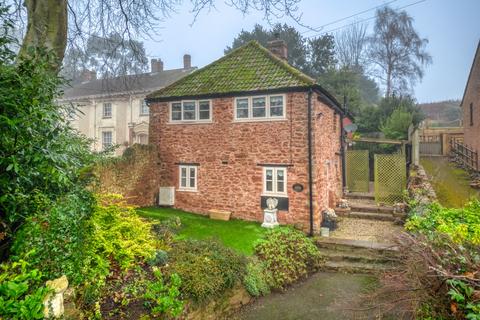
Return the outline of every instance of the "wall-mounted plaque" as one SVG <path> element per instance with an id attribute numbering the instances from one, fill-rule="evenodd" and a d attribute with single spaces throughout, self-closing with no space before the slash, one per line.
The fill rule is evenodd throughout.
<path id="1" fill-rule="evenodd" d="M 296 183 L 295 183 L 292 188 L 293 188 L 294 191 L 299 192 L 303 191 L 304 188 L 302 184 Z"/>

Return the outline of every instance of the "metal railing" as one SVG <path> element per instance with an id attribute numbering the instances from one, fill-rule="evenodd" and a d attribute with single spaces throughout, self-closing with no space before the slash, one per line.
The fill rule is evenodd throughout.
<path id="1" fill-rule="evenodd" d="M 470 169 L 475 171 L 479 171 L 478 154 L 479 153 L 471 149 L 459 142 L 454 139 L 450 140 L 451 152 L 460 160 L 461 160 L 464 165 Z"/>

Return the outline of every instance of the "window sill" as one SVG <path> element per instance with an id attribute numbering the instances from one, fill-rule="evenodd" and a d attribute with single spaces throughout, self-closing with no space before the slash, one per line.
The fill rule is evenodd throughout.
<path id="1" fill-rule="evenodd" d="M 262 193 L 261 196 L 264 197 L 275 197 L 284 198 L 288 198 L 288 195 L 286 194 L 270 194 Z"/>
<path id="2" fill-rule="evenodd" d="M 102 119 L 110 119 L 113 117 L 111 116 L 109 117 L 103 116 Z"/>
<path id="3" fill-rule="evenodd" d="M 281 121 L 285 121 L 289 120 L 285 117 L 279 117 L 277 118 L 259 118 L 257 119 L 253 118 L 239 119 L 235 119 L 234 118 L 233 123 L 237 123 L 254 122 L 272 122 Z"/>
<path id="4" fill-rule="evenodd" d="M 214 122 L 211 120 L 207 120 L 209 121 L 182 121 L 174 122 L 170 121 L 166 124 L 171 125 L 181 125 L 198 124 L 210 124 Z"/>
<path id="5" fill-rule="evenodd" d="M 139 114 L 139 116 L 149 116 L 149 114 L 147 113 L 143 114 Z"/>
<path id="6" fill-rule="evenodd" d="M 182 192 L 198 193 L 199 192 L 198 189 L 185 189 L 179 188 L 175 191 Z"/>

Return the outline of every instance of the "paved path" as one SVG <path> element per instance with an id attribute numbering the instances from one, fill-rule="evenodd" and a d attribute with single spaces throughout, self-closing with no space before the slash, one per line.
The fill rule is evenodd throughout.
<path id="1" fill-rule="evenodd" d="M 261 298 L 237 315 L 235 319 L 240 320 L 311 320 L 366 319 L 374 317 L 368 315 L 350 310 L 355 303 L 359 303 L 361 295 L 374 286 L 376 282 L 376 278 L 369 275 L 320 272 L 310 277 L 304 282 L 298 284 L 283 293 L 274 293 L 266 297 Z"/>

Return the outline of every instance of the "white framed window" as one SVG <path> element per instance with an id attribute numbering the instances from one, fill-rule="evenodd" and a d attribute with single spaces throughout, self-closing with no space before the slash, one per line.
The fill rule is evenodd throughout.
<path id="1" fill-rule="evenodd" d="M 282 196 L 287 196 L 287 169 L 284 167 L 263 167 L 263 195 Z"/>
<path id="2" fill-rule="evenodd" d="M 235 104 L 234 117 L 235 121 L 251 121 L 260 120 L 281 119 L 285 119 L 286 115 L 285 105 L 286 97 L 283 93 L 278 95 L 255 96 L 251 97 L 241 97 L 235 98 Z"/>
<path id="3" fill-rule="evenodd" d="M 149 115 L 149 109 L 146 100 L 142 99 L 140 103 L 140 108 L 139 113 L 142 117 L 143 116 Z"/>
<path id="4" fill-rule="evenodd" d="M 211 100 L 187 100 L 183 101 L 174 102 L 170 103 L 170 122 L 174 123 L 181 122 L 211 122 L 212 115 Z"/>
<path id="5" fill-rule="evenodd" d="M 103 103 L 103 110 L 102 112 L 103 118 L 111 118 L 112 116 L 112 104 L 110 103 Z"/>
<path id="6" fill-rule="evenodd" d="M 197 191 L 197 166 L 193 165 L 180 165 L 179 168 L 179 190 L 190 191 Z"/>
<path id="7" fill-rule="evenodd" d="M 112 131 L 102 131 L 102 146 L 103 150 L 107 149 L 107 148 L 112 146 L 113 144 L 113 135 Z"/>

